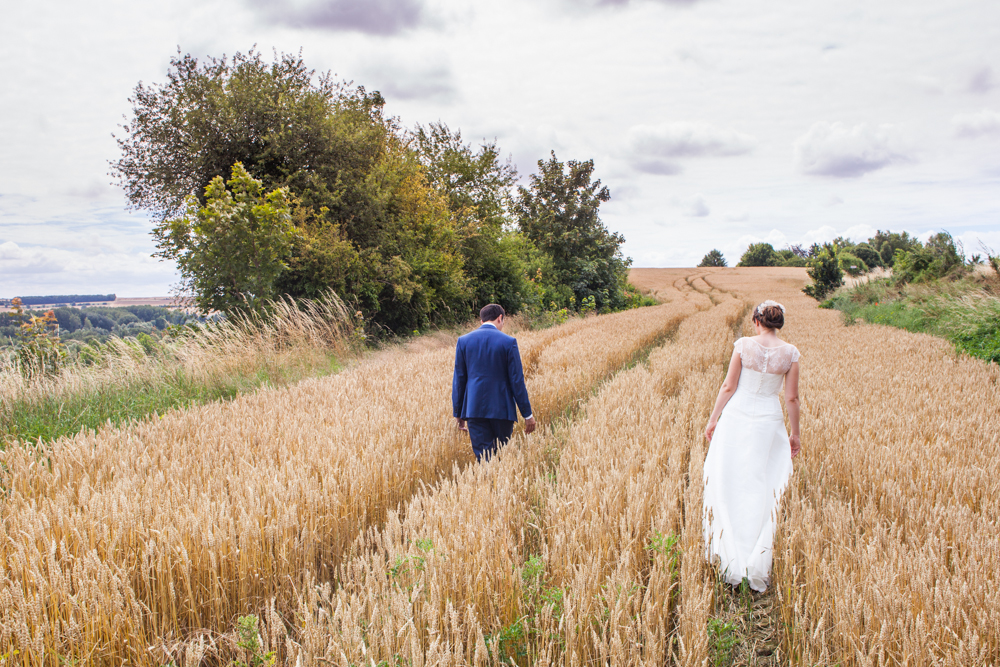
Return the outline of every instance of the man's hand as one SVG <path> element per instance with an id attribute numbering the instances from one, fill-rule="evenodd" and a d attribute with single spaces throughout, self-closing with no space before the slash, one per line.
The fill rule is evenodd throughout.
<path id="1" fill-rule="evenodd" d="M 460 431 L 469 432 L 466 424 L 466 420 L 460 418 L 456 418 L 456 423 L 457 427 Z"/>
<path id="2" fill-rule="evenodd" d="M 790 435 L 789 439 L 791 451 L 791 457 L 794 458 L 798 455 L 801 447 L 800 436 L 798 435 Z"/>
<path id="3" fill-rule="evenodd" d="M 536 426 L 536 421 L 534 417 L 531 417 L 525 420 L 525 425 L 524 429 L 526 434 L 530 434 L 535 430 Z"/>

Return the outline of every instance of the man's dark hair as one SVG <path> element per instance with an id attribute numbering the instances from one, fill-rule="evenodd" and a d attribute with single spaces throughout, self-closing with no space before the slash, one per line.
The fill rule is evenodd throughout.
<path id="1" fill-rule="evenodd" d="M 498 304 L 488 304 L 481 309 L 480 314 L 480 320 L 483 322 L 493 321 L 502 315 L 505 315 L 505 311 L 503 307 Z"/>

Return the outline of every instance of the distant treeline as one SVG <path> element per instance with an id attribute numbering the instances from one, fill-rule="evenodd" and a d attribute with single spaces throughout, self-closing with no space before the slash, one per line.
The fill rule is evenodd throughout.
<path id="1" fill-rule="evenodd" d="M 39 296 L 26 296 L 18 297 L 24 306 L 55 304 L 70 304 L 115 301 L 116 299 L 116 294 L 93 294 L 91 295 L 61 295 Z M 12 300 L 1 300 L 7 302 Z"/>
<path id="2" fill-rule="evenodd" d="M 165 330 L 169 326 L 183 324 L 195 318 L 181 311 L 164 307 L 138 305 L 123 307 L 59 307 L 52 310 L 59 325 L 60 338 L 64 341 L 74 340 L 85 341 L 95 339 L 103 341 L 110 335 L 125 337 Z M 27 311 L 21 315 L 9 312 L 0 314 L 0 347 L 16 339 L 22 324 L 29 321 L 31 315 L 42 316 L 42 311 Z"/>

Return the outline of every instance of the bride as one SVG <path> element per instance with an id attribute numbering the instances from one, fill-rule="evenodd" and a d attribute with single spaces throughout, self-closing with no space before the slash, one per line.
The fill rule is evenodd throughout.
<path id="1" fill-rule="evenodd" d="M 792 471 L 791 459 L 797 455 L 800 447 L 798 382 L 799 376 L 799 352 L 794 346 L 779 340 L 777 332 L 784 324 L 784 306 L 768 299 L 755 308 L 753 320 L 757 335 L 737 340 L 727 373 L 705 431 L 710 444 L 704 467 L 705 536 L 709 560 L 717 563 L 725 581 L 736 586 L 747 578 L 752 589 L 764 592 L 770 580 L 774 526 L 778 502 Z M 783 380 L 786 405 L 791 425 L 791 435 L 786 434 L 779 394 Z"/>

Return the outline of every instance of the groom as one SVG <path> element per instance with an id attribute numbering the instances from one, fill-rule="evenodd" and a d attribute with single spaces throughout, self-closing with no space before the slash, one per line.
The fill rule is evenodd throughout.
<path id="1" fill-rule="evenodd" d="M 525 385 L 520 356 L 515 338 L 502 333 L 505 316 L 505 310 L 498 304 L 489 304 L 480 311 L 481 326 L 476 330 L 459 338 L 457 344 L 453 386 L 453 413 L 459 429 L 469 432 L 473 449 L 478 461 L 493 456 L 501 445 L 505 445 L 511 436 L 517 417 L 517 407 L 525 419 L 525 433 L 530 434 L 536 427 Z"/>

